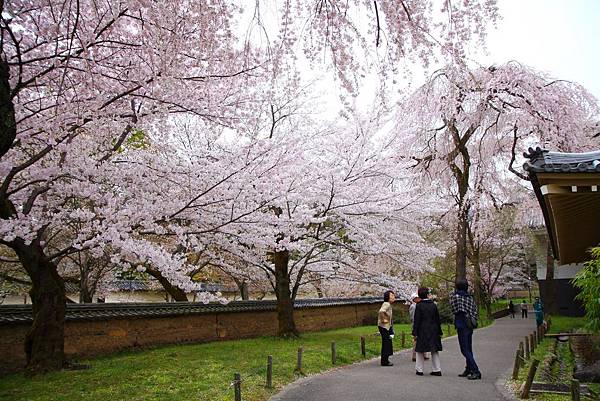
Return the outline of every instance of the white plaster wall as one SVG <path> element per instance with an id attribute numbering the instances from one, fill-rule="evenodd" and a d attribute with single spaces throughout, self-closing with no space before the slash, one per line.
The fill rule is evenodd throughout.
<path id="1" fill-rule="evenodd" d="M 555 270 L 554 279 L 570 279 L 575 277 L 576 273 L 580 271 L 583 267 L 583 264 L 572 264 L 555 266 Z M 540 268 L 538 264 L 537 273 L 537 278 L 541 280 L 546 280 L 547 270 L 545 266 L 541 267 Z"/>

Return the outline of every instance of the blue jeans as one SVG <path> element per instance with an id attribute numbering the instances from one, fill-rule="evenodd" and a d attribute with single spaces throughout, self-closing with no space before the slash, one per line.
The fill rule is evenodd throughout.
<path id="1" fill-rule="evenodd" d="M 479 374 L 480 372 L 478 367 L 475 361 L 472 349 L 472 340 L 473 330 L 466 328 L 459 327 L 457 330 L 459 344 L 462 355 L 466 358 L 466 368 L 470 373 Z"/>

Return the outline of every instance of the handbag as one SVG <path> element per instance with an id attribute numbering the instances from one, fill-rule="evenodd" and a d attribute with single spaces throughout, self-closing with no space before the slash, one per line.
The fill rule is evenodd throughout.
<path id="1" fill-rule="evenodd" d="M 466 324 L 468 329 L 472 330 L 476 328 L 477 328 L 478 324 L 477 319 L 469 314 L 467 312 L 466 317 Z"/>

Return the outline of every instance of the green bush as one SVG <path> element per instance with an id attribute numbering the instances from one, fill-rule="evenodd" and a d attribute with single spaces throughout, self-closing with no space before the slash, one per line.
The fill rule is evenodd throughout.
<path id="1" fill-rule="evenodd" d="M 454 317 L 450 307 L 449 300 L 448 298 L 438 298 L 437 301 L 437 305 L 440 317 L 441 322 L 444 323 L 453 323 L 453 319 Z"/>
<path id="2" fill-rule="evenodd" d="M 408 312 L 405 312 L 401 313 L 395 313 L 393 316 L 394 324 L 411 324 L 410 316 L 409 316 Z"/>
<path id="3" fill-rule="evenodd" d="M 572 281 L 574 285 L 581 289 L 580 294 L 575 298 L 582 301 L 585 308 L 587 321 L 586 327 L 593 332 L 600 332 L 600 298 L 598 294 L 600 294 L 600 246 L 592 249 L 591 253 L 593 259 L 585 263 L 584 267 L 576 276 Z"/>

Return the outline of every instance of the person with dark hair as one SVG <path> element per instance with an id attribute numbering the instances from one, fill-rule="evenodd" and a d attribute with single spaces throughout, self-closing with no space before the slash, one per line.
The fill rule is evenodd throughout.
<path id="1" fill-rule="evenodd" d="M 429 289 L 421 287 L 418 291 L 418 297 L 422 300 L 416 305 L 412 333 L 417 342 L 415 348 L 416 354 L 416 374 L 422 377 L 424 368 L 425 352 L 431 352 L 432 370 L 431 375 L 438 376 L 442 375 L 440 366 L 439 351 L 442 351 L 441 335 L 443 335 L 439 313 L 436 304 L 430 299 L 428 299 L 429 293 Z"/>
<path id="2" fill-rule="evenodd" d="M 393 291 L 386 291 L 384 294 L 384 301 L 378 313 L 378 327 L 381 337 L 382 342 L 381 351 L 381 365 L 384 366 L 394 366 L 389 360 L 389 358 L 393 353 L 392 337 L 394 333 L 393 330 L 393 310 L 392 305 L 395 300 L 395 295 Z"/>
<path id="3" fill-rule="evenodd" d="M 520 306 L 521 308 L 522 318 L 528 318 L 528 306 L 525 300 L 523 299 L 521 304 Z"/>
<path id="4" fill-rule="evenodd" d="M 456 290 L 450 298 L 450 304 L 454 318 L 455 326 L 457 331 L 460 350 L 466 361 L 466 366 L 464 372 L 458 375 L 461 377 L 466 377 L 470 380 L 481 380 L 481 373 L 475 361 L 472 346 L 473 329 L 477 327 L 478 311 L 477 306 L 473 298 L 468 292 L 468 284 L 467 280 L 463 279 L 456 282 Z"/>
<path id="5" fill-rule="evenodd" d="M 416 292 L 411 295 L 412 304 L 409 307 L 409 315 L 411 322 L 411 331 L 414 323 L 414 318 L 416 307 L 416 306 L 421 300 Z M 412 361 L 416 363 L 416 338 L 413 337 L 412 357 Z M 428 360 L 429 358 L 426 352 L 424 360 Z"/>
<path id="6" fill-rule="evenodd" d="M 538 327 L 542 325 L 544 321 L 544 317 L 543 304 L 539 297 L 536 297 L 533 305 L 533 309 L 535 314 L 536 322 L 536 326 Z"/>
<path id="7" fill-rule="evenodd" d="M 511 299 L 508 306 L 509 308 L 509 312 L 511 316 L 511 318 L 515 318 L 515 306 L 512 300 L 513 299 Z"/>

